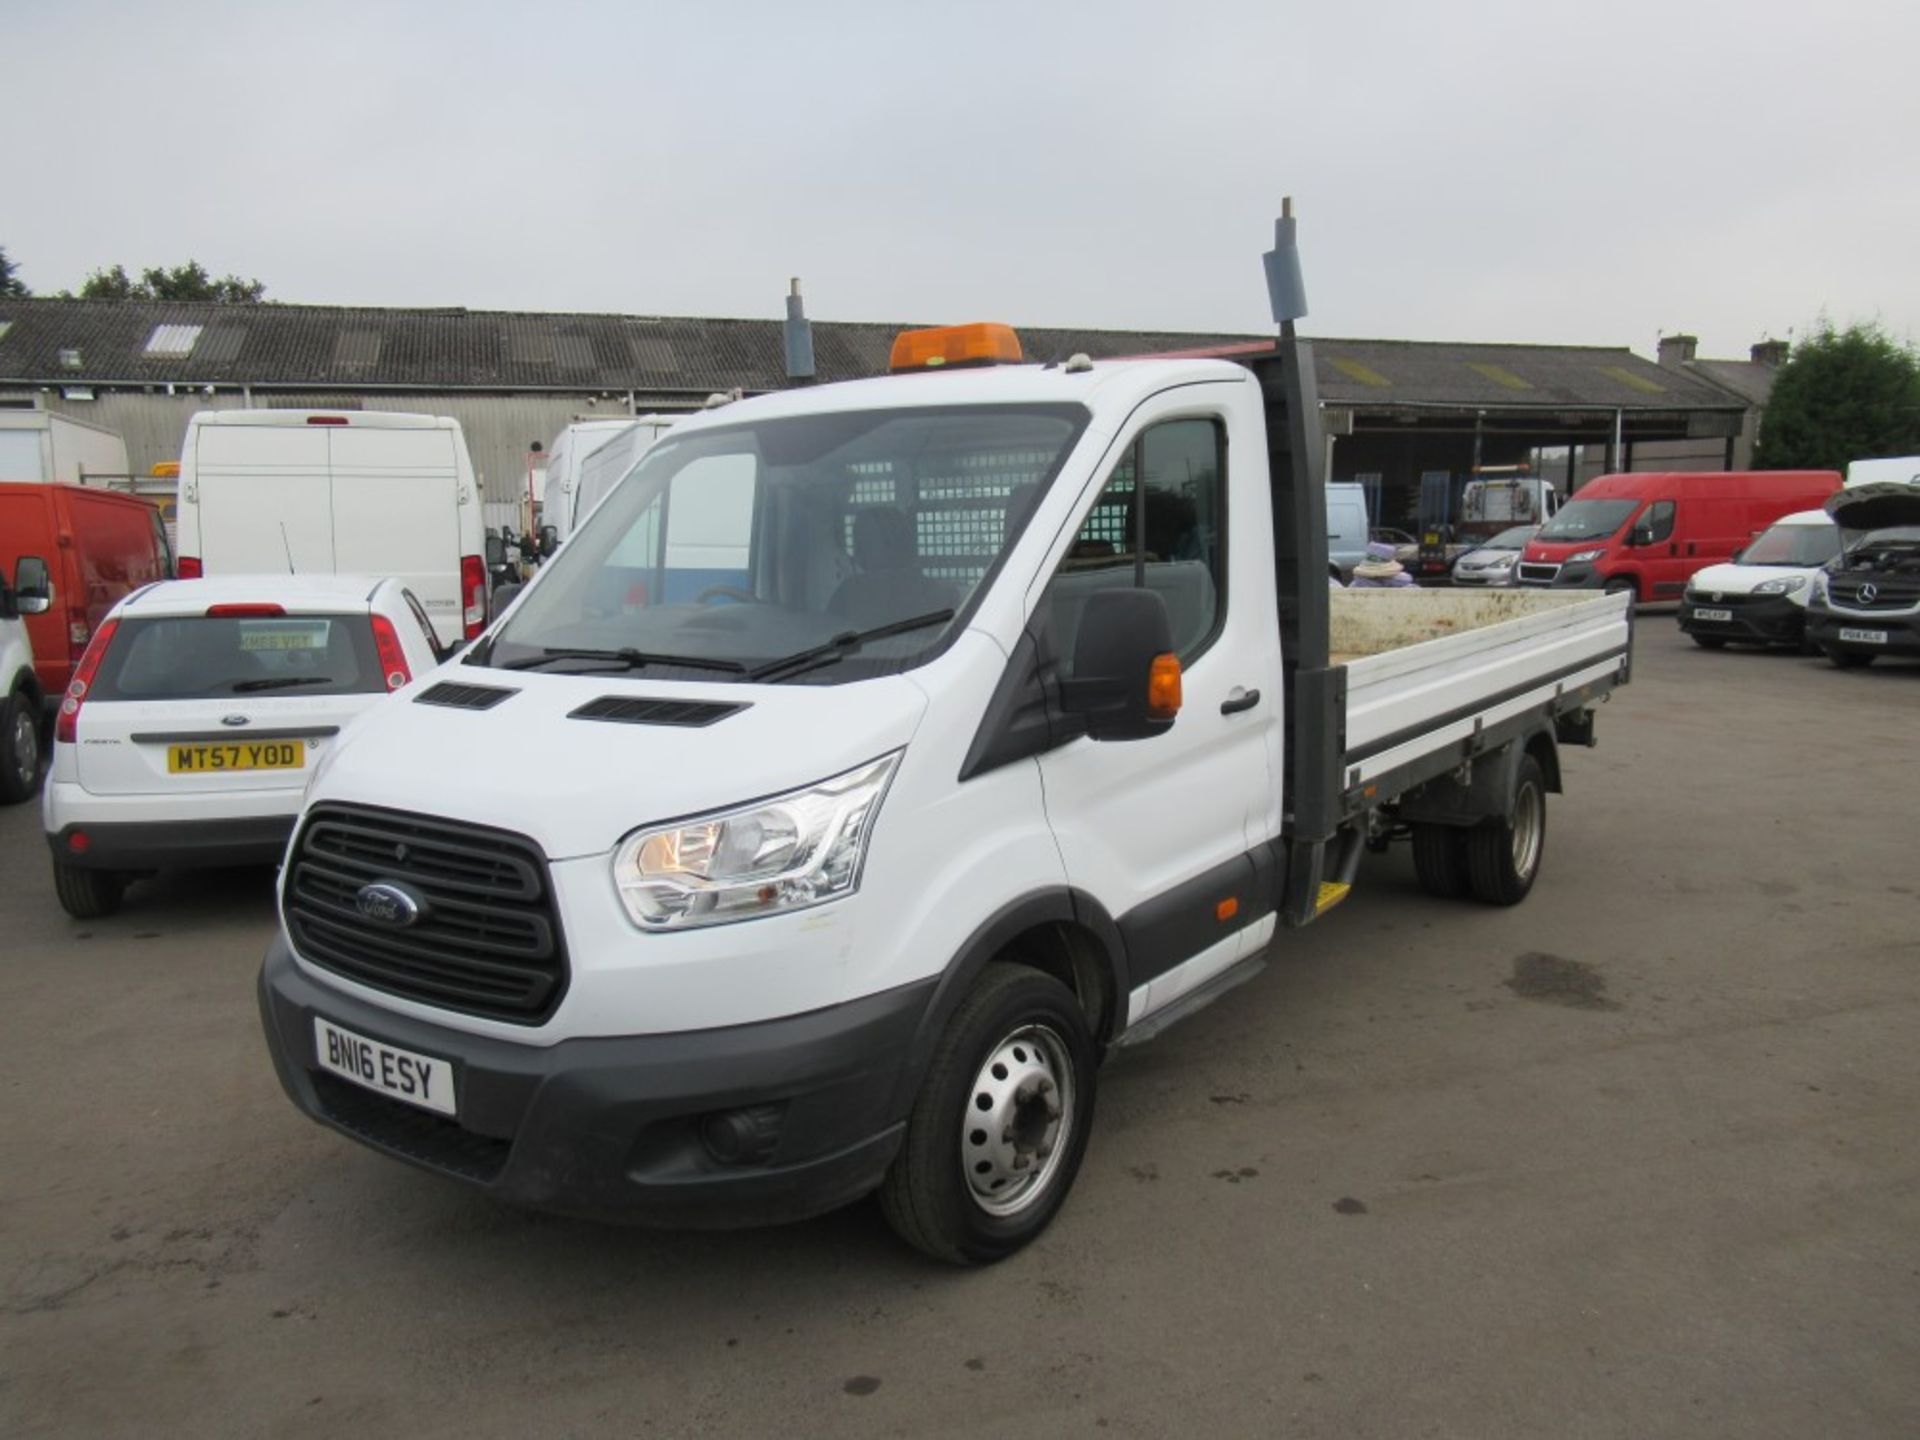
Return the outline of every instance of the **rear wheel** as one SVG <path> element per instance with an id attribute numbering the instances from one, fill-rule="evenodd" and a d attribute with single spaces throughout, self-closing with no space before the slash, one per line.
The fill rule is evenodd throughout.
<path id="1" fill-rule="evenodd" d="M 1832 665 L 1842 668 L 1861 668 L 1871 664 L 1876 656 L 1866 653 L 1844 651 L 1828 647 L 1825 652 Z"/>
<path id="2" fill-rule="evenodd" d="M 1467 831 L 1458 827 L 1420 821 L 1411 826 L 1411 843 L 1416 876 L 1423 889 L 1439 898 L 1453 899 L 1465 896 L 1470 888 L 1466 851 Z"/>
<path id="3" fill-rule="evenodd" d="M 119 908 L 127 883 L 127 877 L 117 872 L 76 867 L 56 861 L 53 868 L 56 893 L 63 908 L 74 918 L 85 920 L 96 919 L 111 914 Z"/>
<path id="4" fill-rule="evenodd" d="M 1486 821 L 1467 832 L 1465 848 L 1471 889 L 1476 898 L 1490 905 L 1514 905 L 1526 897 L 1538 873 L 1546 837 L 1546 780 L 1538 762 L 1529 754 L 1519 761 L 1511 807 L 1508 815 Z"/>
<path id="5" fill-rule="evenodd" d="M 1718 650 L 1724 648 L 1728 640 L 1722 636 L 1693 633 L 1691 637 L 1695 644 L 1705 649 L 1712 650 Z"/>
<path id="6" fill-rule="evenodd" d="M 15 804 L 29 799 L 39 788 L 44 758 L 38 708 L 25 692 L 17 690 L 9 695 L 0 711 L 0 785 L 0 803 Z"/>
<path id="7" fill-rule="evenodd" d="M 879 1190 L 888 1222 L 905 1241 L 932 1257 L 960 1264 L 988 1263 L 1008 1256 L 1037 1236 L 1059 1210 L 1080 1166 L 1092 1120 L 1097 1059 L 1088 1023 L 1074 994 L 1055 978 L 1023 966 L 998 964 L 989 966 L 946 1025 L 910 1115 L 902 1147 Z"/>

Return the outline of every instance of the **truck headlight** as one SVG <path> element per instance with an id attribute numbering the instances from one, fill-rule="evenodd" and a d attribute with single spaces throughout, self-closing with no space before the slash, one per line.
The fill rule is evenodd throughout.
<path id="1" fill-rule="evenodd" d="M 1795 593 L 1807 583 L 1804 576 L 1792 576 L 1765 580 L 1755 586 L 1753 594 L 1780 595 Z"/>
<path id="2" fill-rule="evenodd" d="M 743 920 L 817 905 L 856 891 L 872 823 L 900 758 L 897 752 L 827 780 L 778 796 L 631 835 L 616 849 L 613 875 L 624 906 L 635 923 L 649 929 L 684 928 Z"/>
<path id="3" fill-rule="evenodd" d="M 1827 587 L 1824 573 L 1818 573 L 1813 576 L 1809 597 L 1809 604 L 1816 601 L 1824 603 L 1827 597 Z"/>
<path id="4" fill-rule="evenodd" d="M 1574 564 L 1595 561 L 1607 552 L 1602 547 L 1576 552 L 1569 555 L 1564 563 L 1569 564 Z"/>

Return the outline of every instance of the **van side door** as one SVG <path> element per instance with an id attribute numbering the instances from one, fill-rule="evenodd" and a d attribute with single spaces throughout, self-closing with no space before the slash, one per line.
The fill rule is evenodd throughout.
<path id="1" fill-rule="evenodd" d="M 1070 675 L 1078 623 L 1089 595 L 1103 588 L 1145 586 L 1164 597 L 1183 670 L 1183 705 L 1172 729 L 1147 739 L 1104 743 L 1082 737 L 1040 756 L 1046 807 L 1069 881 L 1104 906 L 1119 924 L 1129 959 L 1128 1023 L 1172 1001 L 1267 940 L 1273 928 L 1269 840 L 1279 826 L 1280 664 L 1263 425 L 1257 388 L 1225 383 L 1179 386 L 1136 408 L 1083 493 L 1077 521 L 1029 606 L 1043 624 L 1062 674 Z"/>

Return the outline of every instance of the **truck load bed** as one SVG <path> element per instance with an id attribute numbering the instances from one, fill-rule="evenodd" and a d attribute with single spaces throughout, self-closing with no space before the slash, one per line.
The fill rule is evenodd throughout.
<path id="1" fill-rule="evenodd" d="M 1443 770 L 1467 753 L 1475 737 L 1521 714 L 1584 708 L 1611 690 L 1621 674 L 1631 642 L 1627 596 L 1513 590 L 1490 592 L 1373 588 L 1329 595 L 1331 661 L 1345 670 L 1343 781 L 1348 790 L 1407 770 L 1434 756 Z"/>

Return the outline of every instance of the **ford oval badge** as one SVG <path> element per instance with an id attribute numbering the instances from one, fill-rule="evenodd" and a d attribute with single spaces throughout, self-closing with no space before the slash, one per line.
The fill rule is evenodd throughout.
<path id="1" fill-rule="evenodd" d="M 355 908 L 363 918 L 384 925 L 401 928 L 413 925 L 419 921 L 425 912 L 424 902 L 405 887 L 391 882 L 380 881 L 367 884 L 359 889 L 355 896 Z"/>
<path id="2" fill-rule="evenodd" d="M 241 727 L 250 723 L 250 717 L 240 714 L 231 714 L 222 717 L 221 724 L 230 727 Z"/>

